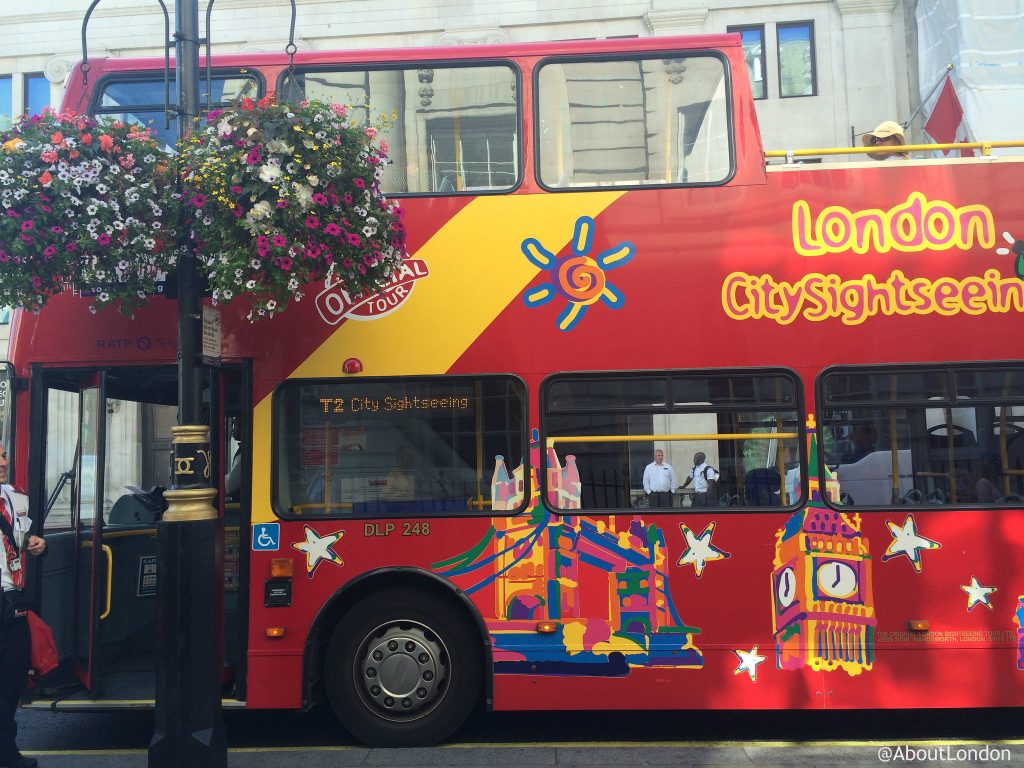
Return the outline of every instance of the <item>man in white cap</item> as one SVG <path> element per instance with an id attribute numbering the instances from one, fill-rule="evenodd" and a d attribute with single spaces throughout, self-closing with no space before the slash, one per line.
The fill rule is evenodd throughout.
<path id="1" fill-rule="evenodd" d="M 864 146 L 903 146 L 906 142 L 902 125 L 894 121 L 883 121 L 873 131 L 866 133 L 862 136 L 862 142 Z M 908 159 L 909 155 L 905 152 L 886 152 L 884 153 L 867 153 L 870 158 L 877 160 Z"/>

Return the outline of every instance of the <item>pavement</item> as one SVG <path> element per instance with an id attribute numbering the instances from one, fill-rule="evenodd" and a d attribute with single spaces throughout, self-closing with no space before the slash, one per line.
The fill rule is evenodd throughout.
<path id="1" fill-rule="evenodd" d="M 659 742 L 494 744 L 449 744 L 431 748 L 396 749 L 368 748 L 355 746 L 238 748 L 228 750 L 228 768 L 347 768 L 355 766 L 398 768 L 429 768 L 445 766 L 456 768 L 529 768 L 533 766 L 558 766 L 562 768 L 623 768 L 627 766 L 670 766 L 674 768 L 728 766 L 798 766 L 879 766 L 908 763 L 917 766 L 955 765 L 962 768 L 1009 766 L 1024 768 L 1024 739 L 986 742 L 957 740 L 861 741 Z M 146 750 L 37 750 L 25 750 L 26 755 L 38 758 L 41 768 L 147 768 Z"/>

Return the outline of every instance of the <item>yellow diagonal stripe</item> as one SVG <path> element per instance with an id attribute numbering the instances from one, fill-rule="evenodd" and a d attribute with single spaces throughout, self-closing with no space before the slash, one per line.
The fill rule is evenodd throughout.
<path id="1" fill-rule="evenodd" d="M 413 256 L 426 262 L 430 275 L 418 281 L 409 298 L 393 314 L 370 321 L 345 321 L 290 377 L 340 377 L 343 360 L 354 356 L 362 361 L 365 376 L 444 374 L 509 303 L 517 298 L 540 271 L 522 254 L 521 243 L 533 236 L 554 254 L 572 240 L 576 220 L 582 215 L 596 217 L 624 191 L 478 197 L 459 212 Z M 270 395 L 256 406 L 253 425 L 254 523 L 273 520 L 268 498 L 270 471 Z"/>

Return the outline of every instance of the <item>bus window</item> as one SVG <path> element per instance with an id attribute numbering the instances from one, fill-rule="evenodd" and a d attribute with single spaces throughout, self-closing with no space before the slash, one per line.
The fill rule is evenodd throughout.
<path id="1" fill-rule="evenodd" d="M 133 398 L 107 398 L 107 413 L 108 417 L 106 453 L 104 514 L 107 525 L 153 524 L 158 519 L 162 509 L 158 492 L 155 496 L 150 493 L 154 488 L 164 489 L 170 486 L 171 429 L 177 422 L 177 404 L 154 402 L 139 393 Z"/>
<path id="2" fill-rule="evenodd" d="M 524 476 L 526 405 L 525 390 L 520 380 L 507 376 L 289 381 L 280 386 L 274 399 L 275 497 L 279 513 L 303 517 L 472 513 L 490 514 L 494 510 L 518 511 L 529 498 Z"/>
<path id="3" fill-rule="evenodd" d="M 538 75 L 538 141 L 541 183 L 550 188 L 616 185 L 640 186 L 724 183 L 732 173 L 728 82 L 723 60 L 708 54 L 666 59 L 664 54 L 645 58 L 553 62 L 542 65 Z"/>
<path id="4" fill-rule="evenodd" d="M 821 421 L 823 460 L 838 476 L 841 504 L 867 507 L 912 504 L 931 506 L 954 504 L 1009 505 L 1024 503 L 1024 439 L 1015 439 L 1024 433 L 1024 397 L 1021 386 L 1024 368 L 966 365 L 946 368 L 925 367 L 873 370 L 843 368 L 826 371 L 820 382 L 824 404 Z"/>
<path id="5" fill-rule="evenodd" d="M 655 450 L 662 450 L 665 462 L 673 467 L 677 484 L 672 500 L 674 506 L 704 505 L 732 507 L 791 506 L 801 501 L 800 448 L 800 415 L 797 380 L 790 374 L 758 371 L 739 374 L 712 372 L 560 375 L 550 378 L 544 386 L 542 431 L 545 451 L 546 500 L 556 510 L 645 507 L 648 502 L 643 485 L 643 474 Z M 706 493 L 712 498 L 695 497 L 693 484 L 680 491 L 699 453 L 720 477 Z M 789 472 L 796 481 L 783 485 Z"/>
<path id="6" fill-rule="evenodd" d="M 78 431 L 75 425 L 80 406 L 78 392 L 49 387 L 46 391 L 45 493 L 48 503 L 43 523 L 45 533 L 71 528 L 73 495 L 77 460 Z"/>
<path id="7" fill-rule="evenodd" d="M 452 193 L 509 190 L 519 182 L 519 118 L 517 75 L 510 65 L 480 66 L 432 66 L 428 68 L 390 69 L 317 69 L 297 70 L 297 80 L 305 98 L 340 104 L 365 124 L 377 125 L 383 120 L 386 125 L 380 136 L 388 143 L 390 162 L 384 171 L 382 186 L 385 193 Z M 282 91 L 289 94 L 290 78 L 281 82 Z"/>
<path id="8" fill-rule="evenodd" d="M 158 139 L 169 149 L 174 149 L 177 139 L 177 121 L 175 115 L 171 115 L 169 126 L 165 120 L 164 103 L 165 97 L 163 75 L 156 77 L 105 80 L 100 87 L 98 101 L 93 111 L 96 115 L 104 115 L 127 122 L 148 125 L 157 135 Z M 214 74 L 211 78 L 211 89 L 208 95 L 205 76 L 200 79 L 200 103 L 204 108 L 208 101 L 213 107 L 234 103 L 244 97 L 259 98 L 260 83 L 254 76 Z M 174 97 L 174 82 L 172 77 L 170 95 L 173 103 Z"/>

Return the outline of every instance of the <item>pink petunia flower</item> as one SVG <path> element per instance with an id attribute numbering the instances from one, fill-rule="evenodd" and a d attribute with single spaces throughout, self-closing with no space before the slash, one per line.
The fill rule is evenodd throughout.
<path id="1" fill-rule="evenodd" d="M 105 246 L 110 243 L 110 236 L 105 233 L 101 233 L 96 239 L 99 244 Z"/>
<path id="2" fill-rule="evenodd" d="M 340 227 L 336 223 L 332 222 L 327 224 L 324 228 L 324 232 L 328 235 L 335 236 L 339 235 L 341 231 Z"/>
<path id="3" fill-rule="evenodd" d="M 360 189 L 365 189 L 365 181 L 361 178 L 358 177 L 353 180 L 355 186 Z"/>
<path id="4" fill-rule="evenodd" d="M 273 245 L 280 248 L 287 246 L 287 240 L 285 236 L 281 234 L 275 234 L 272 241 Z"/>
<path id="5" fill-rule="evenodd" d="M 306 227 L 311 229 L 315 229 L 319 228 L 320 221 L 315 215 L 311 215 L 306 218 L 305 223 Z"/>

